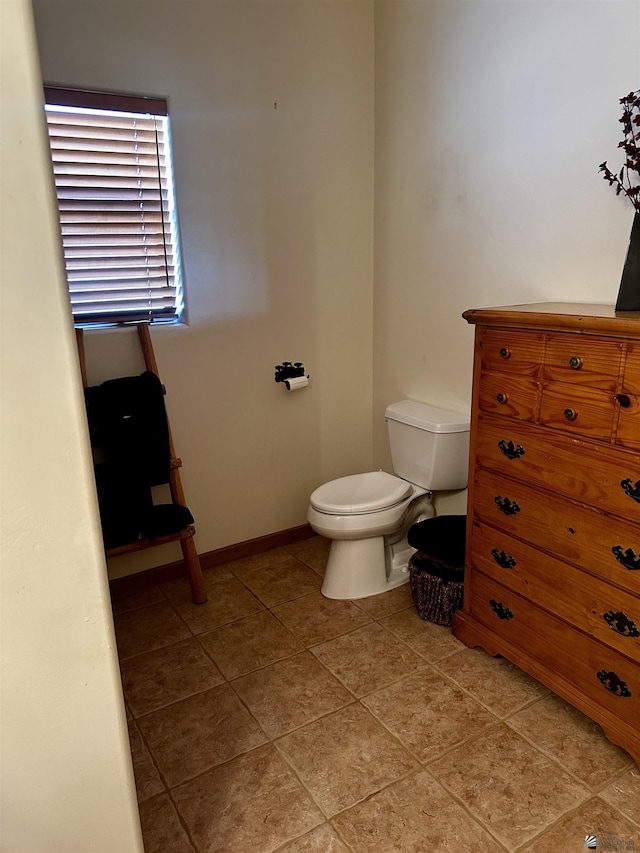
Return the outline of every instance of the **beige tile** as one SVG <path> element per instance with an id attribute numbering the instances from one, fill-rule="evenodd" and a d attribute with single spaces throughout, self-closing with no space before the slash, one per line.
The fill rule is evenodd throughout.
<path id="1" fill-rule="evenodd" d="M 599 796 L 608 803 L 640 826 L 640 771 L 635 765 L 616 779 L 600 792 Z M 636 850 L 640 851 L 639 843 Z"/>
<path id="2" fill-rule="evenodd" d="M 212 770 L 175 789 L 172 793 L 179 811 L 186 823 L 199 853 L 268 853 L 322 823 L 323 819 L 319 811 L 299 782 L 271 745 L 266 745 Z"/>
<path id="3" fill-rule="evenodd" d="M 349 849 L 343 844 L 329 824 L 325 824 L 313 830 L 308 834 L 288 844 L 279 851 L 279 853 L 349 853 Z"/>
<path id="4" fill-rule="evenodd" d="M 199 640 L 228 680 L 234 678 L 289 656 L 301 650 L 303 646 L 271 613 L 266 610 L 200 635 Z"/>
<path id="5" fill-rule="evenodd" d="M 287 546 L 289 551 L 295 556 L 323 577 L 325 572 L 331 545 L 331 541 L 321 536 L 316 536 Z"/>
<path id="6" fill-rule="evenodd" d="M 220 581 L 208 587 L 209 598 L 206 603 L 198 605 L 192 603 L 189 595 L 180 599 L 176 598 L 174 605 L 195 635 L 245 617 L 264 609 L 264 605 L 237 579 L 233 578 Z"/>
<path id="7" fill-rule="evenodd" d="M 269 737 L 274 738 L 316 719 L 353 701 L 353 697 L 310 653 L 305 651 L 233 681 L 233 687 L 251 711 Z"/>
<path id="8" fill-rule="evenodd" d="M 121 673 L 124 691 L 134 716 L 151 712 L 174 702 L 222 683 L 225 680 L 194 637 L 170 646 L 140 655 L 122 662 Z"/>
<path id="9" fill-rule="evenodd" d="M 361 696 L 386 685 L 402 677 L 426 668 L 428 663 L 393 634 L 377 623 L 373 623 L 350 633 L 311 648 L 312 653 L 323 663 L 357 696 Z"/>
<path id="10" fill-rule="evenodd" d="M 355 703 L 285 736 L 275 743 L 324 812 L 329 817 L 363 799 L 405 775 L 419 764 L 359 703 Z"/>
<path id="11" fill-rule="evenodd" d="M 151 756 L 134 721 L 129 721 L 128 728 L 130 745 L 138 802 L 142 802 L 159 793 L 164 792 L 165 787 L 155 766 Z"/>
<path id="12" fill-rule="evenodd" d="M 588 789 L 576 781 L 502 722 L 496 727 L 468 742 L 429 765 L 429 770 L 483 824 L 491 827 L 492 834 L 511 850 L 528 841 L 568 811 L 576 807 L 590 795 Z"/>
<path id="13" fill-rule="evenodd" d="M 442 626 L 421 619 L 415 608 L 409 608 L 393 614 L 380 620 L 382 625 L 386 627 L 429 661 L 434 662 L 460 651 L 466 647 L 452 634 L 450 627 Z"/>
<path id="14" fill-rule="evenodd" d="M 174 603 L 179 603 L 192 602 L 192 595 L 191 588 L 188 577 L 185 575 L 161 583 L 160 587 L 163 593 L 168 599 Z M 220 581 L 233 579 L 234 576 L 227 566 L 217 566 L 215 567 L 203 570 L 203 579 L 208 596 L 215 595 L 215 585 Z"/>
<path id="15" fill-rule="evenodd" d="M 273 608 L 273 613 L 308 647 L 325 641 L 358 628 L 372 621 L 370 617 L 350 601 L 326 599 L 320 592 L 316 592 Z"/>
<path id="16" fill-rule="evenodd" d="M 188 853 L 194 853 L 194 849 L 181 823 L 174 807 L 168 795 L 164 794 L 156 797 L 140 805 L 140 815 L 145 853 Z"/>
<path id="17" fill-rule="evenodd" d="M 225 564 L 227 569 L 232 572 L 235 576 L 242 580 L 249 574 L 257 570 L 291 558 L 291 553 L 288 547 L 283 546 Z"/>
<path id="18" fill-rule="evenodd" d="M 361 702 L 422 762 L 429 761 L 455 745 L 469 739 L 497 721 L 496 717 L 458 687 L 431 668 L 367 696 Z"/>
<path id="19" fill-rule="evenodd" d="M 461 652 L 445 659 L 436 667 L 470 693 L 497 716 L 504 717 L 521 708 L 528 703 L 547 694 L 547 689 L 537 681 L 502 657 L 493 657 L 481 649 L 464 648 Z"/>
<path id="20" fill-rule="evenodd" d="M 412 601 L 410 584 L 406 583 L 401 586 L 384 593 L 378 595 L 355 600 L 358 607 L 362 608 L 366 612 L 373 618 L 377 620 L 382 619 L 392 614 L 406 609 L 411 607 L 415 608 Z"/>
<path id="21" fill-rule="evenodd" d="M 203 577 L 206 584 L 213 583 L 217 583 L 218 581 L 231 579 L 234 576 L 228 565 L 225 564 L 203 569 Z"/>
<path id="22" fill-rule="evenodd" d="M 567 770 L 576 776 L 593 790 L 600 787 L 631 763 L 628 754 L 607 740 L 600 726 L 556 695 L 551 694 L 514 715 L 507 721 L 508 725 L 557 760 Z"/>
<path id="23" fill-rule="evenodd" d="M 326 600 L 318 590 L 331 543 L 315 537 L 204 572 L 211 601 L 203 607 L 193 605 L 186 577 L 157 586 L 122 586 L 114 601 L 132 755 L 147 853 L 347 853 L 393 853 L 516 850 L 520 853 L 554 853 L 584 849 L 584 836 L 591 831 L 600 837 L 598 847 L 633 841 L 640 852 L 640 775 L 636 767 L 625 768 L 628 756 L 609 744 L 594 724 L 545 691 L 541 698 L 529 697 L 529 689 L 543 689 L 505 661 L 464 647 L 447 628 L 419 619 L 407 585 L 383 595 L 352 602 Z M 321 648 L 357 689 L 358 701 L 326 669 L 316 651 Z M 248 578 L 273 605 L 273 615 L 245 586 Z M 493 716 L 509 716 L 476 735 L 476 728 Z M 222 676 L 198 645 L 198 641 L 222 668 Z M 419 662 L 413 671 L 399 648 Z M 282 571 L 282 564 L 297 567 L 301 573 Z M 233 686 L 219 683 L 223 676 L 235 680 Z M 170 798 L 179 800 L 180 819 Z M 300 649 L 313 645 L 314 655 Z M 430 763 L 422 770 L 416 759 Z"/>
<path id="24" fill-rule="evenodd" d="M 111 601 L 113 613 L 116 614 L 165 601 L 165 596 L 159 587 L 153 584 L 146 583 L 138 585 L 130 584 L 114 584 L 111 588 Z"/>
<path id="25" fill-rule="evenodd" d="M 554 851 L 586 851 L 586 835 L 596 836 L 596 851 L 640 851 L 640 829 L 604 802 L 598 797 L 594 797 L 564 818 L 558 823 L 540 835 L 529 845 L 522 849 L 521 853 L 554 853 Z"/>
<path id="26" fill-rule="evenodd" d="M 360 853 L 450 853 L 499 853 L 503 850 L 425 770 L 390 786 L 381 792 L 336 816 L 332 822 L 352 848 Z"/>
<path id="27" fill-rule="evenodd" d="M 243 582 L 265 605 L 269 607 L 298 598 L 319 589 L 321 584 L 320 578 L 314 571 L 296 558 L 289 555 L 288 558 L 250 573 L 243 577 Z"/>
<path id="28" fill-rule="evenodd" d="M 122 613 L 115 616 L 114 621 L 119 657 L 124 660 L 130 657 L 170 645 L 180 640 L 191 637 L 191 632 L 169 603 L 165 601 L 147 607 Z"/>
<path id="29" fill-rule="evenodd" d="M 264 743 L 266 738 L 230 687 L 225 684 L 176 703 L 139 719 L 138 723 L 150 749 L 169 787 L 174 786 L 212 767 Z"/>

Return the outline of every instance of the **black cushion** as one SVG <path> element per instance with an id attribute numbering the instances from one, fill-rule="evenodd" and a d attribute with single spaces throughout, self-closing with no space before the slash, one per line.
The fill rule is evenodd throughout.
<path id="1" fill-rule="evenodd" d="M 410 545 L 420 553 L 421 558 L 428 558 L 452 568 L 460 568 L 464 566 L 465 554 L 466 515 L 442 515 L 416 523 L 410 528 L 407 538 Z"/>
<path id="2" fill-rule="evenodd" d="M 152 539 L 179 532 L 195 522 L 188 507 L 177 504 L 161 504 L 153 505 L 151 489 L 143 478 L 137 477 L 131 470 L 109 463 L 100 463 L 95 466 L 96 481 L 104 544 L 107 550 L 129 544 L 145 537 Z"/>
<path id="3" fill-rule="evenodd" d="M 181 531 L 194 522 L 194 518 L 187 507 L 177 504 L 159 504 L 153 506 L 142 522 L 141 531 L 142 535 L 152 539 Z"/>

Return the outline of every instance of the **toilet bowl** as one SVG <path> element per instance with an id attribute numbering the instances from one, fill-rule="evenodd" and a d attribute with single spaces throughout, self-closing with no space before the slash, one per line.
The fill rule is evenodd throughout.
<path id="1" fill-rule="evenodd" d="M 409 525 L 434 515 L 430 494 L 427 490 L 382 471 L 349 476 L 326 484 L 312 493 L 307 519 L 314 530 L 332 541 L 322 592 L 325 597 L 336 599 L 354 599 L 375 595 L 403 584 L 408 580 L 408 561 L 413 551 L 407 544 L 405 538 Z M 368 489 L 376 497 L 369 499 L 365 496 Z M 353 501 L 343 500 L 349 497 L 352 490 Z"/>
<path id="2" fill-rule="evenodd" d="M 408 562 L 415 550 L 407 544 L 406 535 L 411 525 L 434 515 L 430 483 L 436 483 L 439 488 L 463 488 L 466 484 L 469 424 L 468 416 L 413 401 L 402 401 L 386 409 L 395 475 L 382 471 L 345 476 L 320 486 L 311 494 L 307 520 L 316 532 L 332 541 L 322 591 L 325 597 L 335 599 L 355 599 L 376 595 L 406 583 L 409 579 Z M 445 451 L 451 455 L 445 460 Z"/>

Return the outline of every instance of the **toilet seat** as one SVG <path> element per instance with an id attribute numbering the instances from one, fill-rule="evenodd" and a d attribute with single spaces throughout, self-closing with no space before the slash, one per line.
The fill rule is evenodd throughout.
<path id="1" fill-rule="evenodd" d="M 311 507 L 320 512 L 336 515 L 355 515 L 380 511 L 395 506 L 413 494 L 414 489 L 410 483 L 400 478 L 382 471 L 377 471 L 338 478 L 321 486 L 313 492 L 310 498 Z"/>

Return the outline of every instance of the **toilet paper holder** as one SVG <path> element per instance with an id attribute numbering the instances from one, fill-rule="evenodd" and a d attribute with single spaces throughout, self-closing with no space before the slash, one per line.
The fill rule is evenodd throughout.
<path id="1" fill-rule="evenodd" d="M 275 382 L 283 383 L 286 391 L 298 390 L 307 386 L 309 377 L 302 362 L 296 362 L 294 363 L 286 361 L 275 367 Z"/>
<path id="2" fill-rule="evenodd" d="M 285 361 L 281 364 L 275 366 L 275 382 L 283 382 L 288 379 L 305 376 L 305 368 L 303 362 L 296 362 L 294 363 Z"/>

